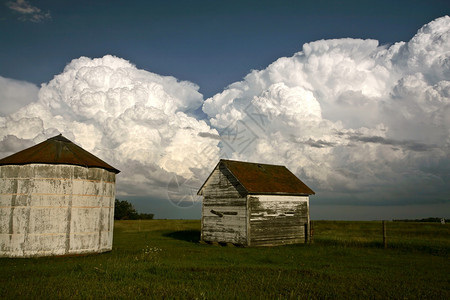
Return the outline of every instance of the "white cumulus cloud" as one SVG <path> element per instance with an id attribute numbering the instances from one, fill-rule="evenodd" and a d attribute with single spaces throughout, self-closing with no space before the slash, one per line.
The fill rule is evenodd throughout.
<path id="1" fill-rule="evenodd" d="M 353 205 L 370 204 L 449 203 L 450 159 L 450 17 L 446 16 L 424 25 L 410 41 L 381 46 L 376 40 L 346 39 L 322 40 L 309 43 L 291 57 L 282 57 L 264 69 L 251 71 L 243 80 L 232 84 L 219 93 L 204 101 L 195 84 L 138 69 L 128 61 L 109 55 L 94 59 L 81 57 L 68 64 L 62 73 L 39 89 L 37 99 L 26 95 L 36 95 L 36 87 L 0 77 L 0 86 L 24 91 L 20 97 L 30 99 L 17 106 L 2 109 L 0 117 L 0 158 L 60 133 L 122 171 L 118 178 L 117 194 L 167 198 L 177 203 L 190 200 L 220 157 L 285 165 L 320 194 L 317 201 Z M 208 117 L 206 121 L 196 116 L 195 111 L 201 107 Z M 14 94 L 0 89 L 1 99 L 11 99 Z"/>
<path id="2" fill-rule="evenodd" d="M 219 154 L 218 141 L 207 137 L 211 135 L 217 135 L 217 131 L 209 127 L 205 121 L 197 120 L 192 112 L 201 106 L 203 98 L 195 84 L 167 76 L 162 76 L 138 69 L 128 61 L 108 55 L 101 58 L 92 59 L 84 57 L 74 60 L 66 66 L 63 72 L 41 88 L 36 101 L 7 116 L 0 119 L 0 156 L 5 156 L 21 149 L 20 146 L 37 143 L 56 134 L 60 133 L 122 171 L 117 188 L 119 195 L 149 195 L 157 197 L 167 197 L 167 190 L 174 176 L 186 179 L 192 178 L 198 186 L 209 172 L 204 164 L 214 164 Z"/>
<path id="3" fill-rule="evenodd" d="M 16 80 L 0 76 L 0 101 L 2 105 L 0 107 L 0 116 L 4 116 L 12 113 L 16 111 L 20 108 L 32 102 L 35 102 L 38 98 L 38 94 L 39 88 L 35 85 L 31 83 L 23 81 Z"/>
<path id="4" fill-rule="evenodd" d="M 397 203 L 410 201 L 429 202 L 449 202 L 450 156 L 450 17 L 446 16 L 424 25 L 410 41 L 397 43 L 390 46 L 381 45 L 375 40 L 346 39 L 322 40 L 305 44 L 302 50 L 291 57 L 280 58 L 265 69 L 252 71 L 241 81 L 233 83 L 222 92 L 206 100 L 202 108 L 222 136 L 222 147 L 231 158 L 286 165 L 319 192 L 323 198 L 355 203 Z"/>

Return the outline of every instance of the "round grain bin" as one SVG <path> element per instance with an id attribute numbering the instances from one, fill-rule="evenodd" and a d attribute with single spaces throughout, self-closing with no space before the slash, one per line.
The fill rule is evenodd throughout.
<path id="1" fill-rule="evenodd" d="M 0 160 L 0 257 L 23 257 L 98 253 L 112 250 L 115 191 L 115 176 L 119 171 L 90 153 L 86 151 L 61 135 L 58 135 L 41 143 Z"/>

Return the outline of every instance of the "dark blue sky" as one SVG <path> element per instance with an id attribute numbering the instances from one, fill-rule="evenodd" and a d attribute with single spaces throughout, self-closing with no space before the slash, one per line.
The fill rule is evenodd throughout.
<path id="1" fill-rule="evenodd" d="M 169 75 L 196 83 L 206 98 L 220 91 L 229 84 L 239 80 L 251 70 L 263 68 L 281 56 L 289 56 L 299 51 L 304 43 L 322 39 L 350 37 L 378 39 L 383 44 L 409 40 L 422 25 L 436 18 L 450 13 L 450 2 L 437 0 L 429 1 L 224 1 L 109 1 L 102 0 L 90 1 L 31 0 L 26 2 L 31 6 L 40 9 L 40 14 L 47 14 L 51 16 L 39 22 L 21 20 L 24 14 L 9 8 L 14 1 L 2 1 L 0 8 L 0 76 L 32 82 L 39 85 L 52 79 L 54 75 L 61 73 L 65 65 L 72 60 L 81 56 L 96 57 L 111 54 L 128 60 L 140 68 L 163 75 Z"/>

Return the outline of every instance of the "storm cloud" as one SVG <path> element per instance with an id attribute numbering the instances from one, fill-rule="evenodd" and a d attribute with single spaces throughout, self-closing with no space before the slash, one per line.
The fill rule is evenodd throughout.
<path id="1" fill-rule="evenodd" d="M 219 132 L 224 128 L 235 127 L 240 141 L 249 141 L 244 150 L 236 143 L 227 154 L 232 158 L 286 165 L 331 202 L 368 204 L 405 202 L 433 203 L 437 201 L 450 202 L 450 156 L 450 18 L 446 16 L 424 25 L 410 41 L 381 46 L 376 40 L 349 39 L 321 40 L 303 45 L 303 50 L 291 56 L 280 58 L 262 70 L 254 70 L 242 80 L 229 85 L 224 91 L 206 100 L 203 109 Z"/>
<path id="2" fill-rule="evenodd" d="M 428 145 L 423 143 L 419 143 L 414 141 L 403 141 L 399 140 L 387 139 L 383 137 L 377 136 L 362 136 L 356 135 L 349 137 L 349 140 L 358 142 L 367 143 L 373 143 L 383 145 L 389 145 L 397 147 L 396 149 L 401 150 L 398 148 L 404 148 L 405 150 L 422 152 L 423 151 L 428 151 L 432 149 L 437 147 L 437 145 Z"/>
<path id="3" fill-rule="evenodd" d="M 39 91 L 38 100 L 21 108 L 16 112 L 0 119 L 0 157 L 11 154 L 27 145 L 38 143 L 50 137 L 60 133 L 122 171 L 118 183 L 118 194 L 122 196 L 149 195 L 166 199 L 168 186 L 174 176 L 197 179 L 196 184 L 207 175 L 208 170 L 203 165 L 213 163 L 218 159 L 219 151 L 216 140 L 205 138 L 203 136 L 217 136 L 217 131 L 209 127 L 205 121 L 196 119 L 192 112 L 202 106 L 203 98 L 195 84 L 168 76 L 162 76 L 138 69 L 128 61 L 109 55 L 102 58 L 92 59 L 84 57 L 74 60 L 65 67 L 64 71 L 48 83 L 43 85 Z"/>
<path id="4" fill-rule="evenodd" d="M 30 102 L 24 101 L 21 108 L 14 107 L 0 115 L 0 156 L 5 156 L 60 133 L 122 171 L 118 178 L 118 195 L 143 196 L 186 202 L 179 195 L 192 193 L 205 179 L 220 157 L 285 165 L 316 191 L 317 203 L 366 204 L 449 203 L 450 159 L 450 17 L 446 16 L 424 25 L 410 41 L 381 46 L 376 40 L 349 39 L 321 40 L 305 44 L 300 51 L 289 57 L 280 58 L 262 70 L 253 70 L 242 80 L 231 84 L 221 92 L 205 100 L 194 83 L 156 74 L 137 68 L 126 60 L 109 55 L 94 59 L 83 57 L 71 61 L 61 74 L 42 86 L 37 93 L 32 86 L 22 86 L 38 96 Z M 206 119 L 195 114 L 200 107 L 206 115 Z M 1 77 L 0 84 L 17 84 Z"/>

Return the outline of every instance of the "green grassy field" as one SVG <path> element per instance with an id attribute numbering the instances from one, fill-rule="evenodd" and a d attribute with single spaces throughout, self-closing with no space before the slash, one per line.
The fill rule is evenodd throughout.
<path id="1" fill-rule="evenodd" d="M 387 227 L 388 249 L 383 249 L 382 243 L 381 222 L 314 221 L 314 244 L 258 248 L 248 248 L 213 246 L 199 243 L 200 221 L 170 220 L 150 220 L 145 221 L 120 221 L 115 223 L 113 251 L 104 254 L 72 257 L 17 259 L 0 258 L 0 299 L 102 298 L 235 299 L 302 299 L 306 298 L 385 299 L 450 299 L 450 224 L 388 222 Z"/>

